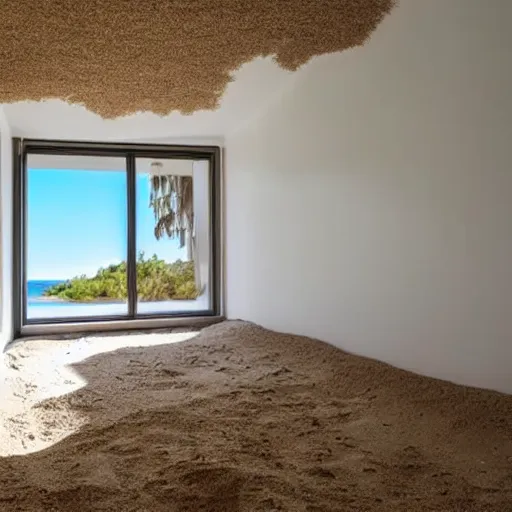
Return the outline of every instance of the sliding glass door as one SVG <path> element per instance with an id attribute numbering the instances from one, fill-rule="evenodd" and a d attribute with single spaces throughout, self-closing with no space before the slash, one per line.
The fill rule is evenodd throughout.
<path id="1" fill-rule="evenodd" d="M 210 223 L 209 184 L 209 162 L 202 160 L 138 158 L 136 162 L 137 218 L 136 224 L 137 258 L 137 313 L 142 314 L 191 312 L 211 309 L 209 278 L 210 258 L 209 227 Z"/>
<path id="2" fill-rule="evenodd" d="M 25 284 L 26 316 L 28 320 L 123 315 L 128 315 L 127 248 L 127 186 L 126 163 L 125 158 L 85 156 L 48 155 L 29 154 L 27 158 L 26 181 L 27 186 L 26 205 L 26 280 Z"/>
<path id="3" fill-rule="evenodd" d="M 14 281 L 15 331 L 20 334 L 24 326 L 93 322 L 146 320 L 160 318 L 217 316 L 220 312 L 219 261 L 219 179 L 218 148 L 52 142 L 42 141 L 19 141 L 20 159 L 15 172 L 15 272 Z"/>

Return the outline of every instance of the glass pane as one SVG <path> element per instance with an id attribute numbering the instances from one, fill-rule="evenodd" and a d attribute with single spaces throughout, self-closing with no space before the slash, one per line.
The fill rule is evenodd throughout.
<path id="1" fill-rule="evenodd" d="M 116 157 L 45 155 L 29 154 L 27 163 L 26 286 L 27 301 L 25 308 L 28 319 L 38 319 L 124 315 L 128 314 L 126 261 L 127 247 L 127 180 L 125 159 Z"/>
<path id="2" fill-rule="evenodd" d="M 137 211 L 136 230 L 138 260 L 137 265 L 137 290 L 138 296 L 137 313 L 142 314 L 159 314 L 210 310 L 210 285 L 209 280 L 210 258 L 209 161 L 138 158 L 136 162 Z"/>

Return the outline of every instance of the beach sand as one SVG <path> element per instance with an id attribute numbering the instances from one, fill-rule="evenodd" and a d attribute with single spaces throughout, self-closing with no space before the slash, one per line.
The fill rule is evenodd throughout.
<path id="1" fill-rule="evenodd" d="M 512 397 L 490 391 L 472 389 L 419 376 L 343 352 L 325 344 L 307 338 L 278 334 L 244 322 L 229 322 L 208 328 L 198 335 L 190 332 L 58 341 L 29 341 L 15 345 L 5 356 L 9 366 L 4 379 L 1 414 L 0 503 L 1 511 L 208 511 L 225 512 L 288 511 L 292 512 L 361 511 L 512 511 Z"/>

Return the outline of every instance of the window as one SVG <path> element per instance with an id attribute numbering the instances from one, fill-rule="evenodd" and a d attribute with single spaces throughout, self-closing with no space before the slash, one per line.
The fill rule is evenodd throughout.
<path id="1" fill-rule="evenodd" d="M 77 317 L 122 316 L 128 314 L 127 247 L 127 181 L 125 159 L 117 157 L 75 156 L 64 156 L 29 154 L 27 158 L 26 181 L 26 258 L 25 307 L 27 320 Z"/>
<path id="2" fill-rule="evenodd" d="M 117 322 L 120 328 L 134 321 L 142 327 L 145 320 L 220 316 L 219 249 L 219 149 L 211 147 L 170 147 L 166 146 L 51 142 L 41 141 L 16 141 L 20 148 L 20 160 L 15 167 L 15 333 L 51 332 L 51 326 L 73 324 L 73 331 L 86 324 Z"/>
<path id="3" fill-rule="evenodd" d="M 209 270 L 210 264 L 209 241 L 210 208 L 209 201 L 209 163 L 205 160 L 158 159 L 136 158 L 136 194 L 137 200 L 136 239 L 138 264 L 137 273 L 137 311 L 144 314 L 208 310 L 210 305 L 210 287 Z M 153 266 L 163 270 L 157 275 L 149 274 L 145 269 Z"/>

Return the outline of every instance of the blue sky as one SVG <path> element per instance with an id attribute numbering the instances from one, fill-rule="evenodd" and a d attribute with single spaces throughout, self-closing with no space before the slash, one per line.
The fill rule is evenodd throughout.
<path id="1" fill-rule="evenodd" d="M 100 267 L 126 260 L 127 241 L 126 176 L 125 171 L 95 171 L 36 169 L 28 169 L 27 262 L 27 280 L 67 279 L 79 275 L 94 275 Z M 149 206 L 149 179 L 148 175 L 138 174 L 137 179 L 137 250 L 145 252 L 148 257 L 154 254 L 167 261 L 186 258 L 186 249 L 180 249 L 177 240 L 156 240 L 153 233 L 154 219 L 152 210 Z"/>

